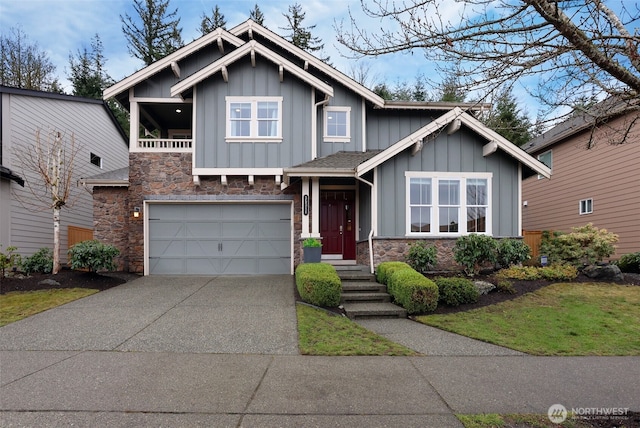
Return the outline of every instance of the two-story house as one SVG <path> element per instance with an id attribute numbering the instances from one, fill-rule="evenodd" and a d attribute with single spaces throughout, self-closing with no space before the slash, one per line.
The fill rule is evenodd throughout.
<path id="1" fill-rule="evenodd" d="M 23 256 L 30 256 L 41 248 L 53 248 L 53 218 L 41 176 L 25 159 L 30 156 L 36 157 L 38 135 L 41 149 L 45 151 L 53 138 L 60 138 L 64 143 L 68 163 L 72 154 L 71 139 L 74 139 L 75 158 L 73 164 L 64 166 L 68 172 L 70 165 L 74 171 L 67 206 L 62 208 L 60 222 L 60 250 L 61 262 L 65 263 L 69 244 L 91 237 L 93 226 L 93 201 L 91 193 L 76 183 L 81 178 L 124 167 L 128 165 L 128 139 L 104 101 L 60 94 L 0 86 L 0 242 L 3 251 L 10 246 L 17 246 L 17 252 Z"/>
<path id="2" fill-rule="evenodd" d="M 610 107 L 612 100 L 604 100 L 604 106 L 596 105 L 594 109 L 607 107 L 611 112 L 603 119 L 594 124 L 594 115 L 577 115 L 559 124 L 530 142 L 525 148 L 531 154 L 549 166 L 554 173 L 551 179 L 533 176 L 523 181 L 523 228 L 528 231 L 554 231 L 571 232 L 572 228 L 590 223 L 619 235 L 616 252 L 611 258 L 616 259 L 625 254 L 640 251 L 640 174 L 638 170 L 640 163 L 640 114 L 637 108 L 625 109 L 619 106 Z"/>
<path id="3" fill-rule="evenodd" d="M 521 178 L 532 174 L 550 175 L 547 167 L 474 119 L 473 111 L 485 105 L 434 103 L 389 102 L 328 65 L 249 19 L 228 32 L 219 28 L 105 90 L 104 98 L 114 98 L 131 112 L 130 167 L 116 176 L 87 179 L 94 187 L 96 237 L 117 245 L 121 249 L 120 267 L 147 274 L 223 274 L 292 273 L 301 256 L 301 240 L 307 237 L 321 237 L 323 259 L 375 266 L 383 260 L 400 259 L 410 241 L 428 239 L 441 247 L 441 264 L 448 264 L 446 255 L 456 238 L 472 232 L 499 237 L 521 235 Z"/>

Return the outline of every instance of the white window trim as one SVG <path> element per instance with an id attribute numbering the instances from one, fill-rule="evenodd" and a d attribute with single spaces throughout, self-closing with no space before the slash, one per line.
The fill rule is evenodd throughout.
<path id="1" fill-rule="evenodd" d="M 487 180 L 487 201 L 486 224 L 486 231 L 476 233 L 485 235 L 492 236 L 492 173 L 456 172 L 435 172 L 405 171 L 405 188 L 406 192 L 405 201 L 405 233 L 407 237 L 426 236 L 456 237 L 467 235 L 466 208 L 467 210 L 466 195 L 466 191 L 467 179 L 483 179 Z M 410 194 L 410 178 L 428 178 L 432 179 L 432 203 L 431 232 L 411 232 L 411 225 Z M 459 215 L 463 217 L 463 221 L 458 222 L 458 232 L 443 233 L 439 231 L 439 196 L 437 190 L 437 186 L 439 179 L 455 179 L 460 180 L 460 208 Z"/>
<path id="2" fill-rule="evenodd" d="M 539 154 L 536 158 L 538 161 L 542 162 L 540 158 L 544 155 L 548 153 L 551 155 L 550 160 L 551 160 L 550 165 L 548 165 L 544 164 L 549 167 L 550 170 L 554 169 L 553 168 L 553 154 L 552 149 L 551 149 Z M 545 178 L 545 177 L 539 174 L 538 175 L 538 179 L 542 179 Z"/>
<path id="3" fill-rule="evenodd" d="M 323 120 L 323 142 L 350 142 L 351 138 L 350 127 L 351 107 L 326 106 L 324 109 Z M 346 136 L 329 136 L 327 133 L 328 118 L 327 117 L 330 112 L 346 112 Z"/>
<path id="4" fill-rule="evenodd" d="M 592 214 L 593 212 L 593 198 L 586 198 L 579 201 L 579 215 L 583 215 Z M 586 209 L 587 207 L 587 203 L 589 203 L 590 210 L 584 210 L 583 212 L 583 202 Z"/>
<path id="5" fill-rule="evenodd" d="M 94 166 L 96 166 L 101 169 L 103 169 L 103 158 L 100 156 L 92 152 L 90 152 L 90 164 Z M 97 165 L 94 163 L 92 161 L 94 157 L 98 159 L 99 159 L 99 165 Z"/>
<path id="6" fill-rule="evenodd" d="M 226 122 L 225 139 L 227 143 L 258 142 L 282 142 L 282 128 L 283 116 L 282 105 L 283 97 L 276 96 L 272 97 L 232 96 L 225 97 L 226 105 Z M 277 135 L 274 137 L 257 137 L 258 130 L 257 107 L 258 102 L 278 102 L 278 114 Z M 251 126 L 250 136 L 243 136 L 239 137 L 230 135 L 231 128 L 230 103 L 251 103 Z"/>

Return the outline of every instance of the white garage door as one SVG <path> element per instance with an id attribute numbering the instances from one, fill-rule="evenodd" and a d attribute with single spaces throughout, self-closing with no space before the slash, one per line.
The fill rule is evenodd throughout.
<path id="1" fill-rule="evenodd" d="M 197 275 L 230 274 L 291 274 L 292 229 L 290 204 L 208 204 L 200 203 L 188 204 L 175 203 L 171 204 L 149 204 L 148 212 L 149 274 L 193 274 Z"/>

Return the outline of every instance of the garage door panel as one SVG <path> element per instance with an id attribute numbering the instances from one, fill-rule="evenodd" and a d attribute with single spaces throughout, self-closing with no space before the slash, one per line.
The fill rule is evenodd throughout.
<path id="1" fill-rule="evenodd" d="M 215 239 L 202 239 L 200 240 L 190 240 L 186 242 L 186 256 L 191 258 L 192 257 L 199 258 L 205 256 L 205 257 L 218 256 L 219 250 L 219 240 Z"/>
<path id="2" fill-rule="evenodd" d="M 201 204 L 177 203 L 175 204 L 149 204 L 149 273 L 156 274 L 274 274 L 291 273 L 291 204 Z"/>
<path id="3" fill-rule="evenodd" d="M 193 222 L 185 223 L 185 236 L 189 237 L 202 238 L 216 238 L 220 235 L 219 227 L 219 223 L 207 222 L 203 222 L 199 221 L 197 222 Z"/>

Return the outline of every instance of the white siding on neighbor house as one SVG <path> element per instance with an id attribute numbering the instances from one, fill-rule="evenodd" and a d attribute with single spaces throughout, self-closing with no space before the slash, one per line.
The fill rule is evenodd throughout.
<path id="1" fill-rule="evenodd" d="M 128 148 L 102 105 L 74 100 L 62 100 L 4 93 L 3 98 L 3 163 L 35 187 L 42 189 L 39 173 L 27 169 L 16 156 L 16 151 L 27 153 L 36 146 L 36 130 L 40 131 L 41 142 L 45 144 L 53 131 L 60 131 L 68 145 L 73 134 L 75 138 L 75 146 L 78 151 L 75 159 L 70 204 L 61 209 L 61 262 L 66 262 L 68 225 L 93 229 L 93 204 L 91 192 L 77 185 L 80 177 L 87 177 L 128 166 Z M 23 188 L 12 182 L 9 213 L 10 245 L 16 246 L 23 257 L 31 255 L 39 249 L 45 247 L 53 248 L 53 227 L 52 210 L 43 203 L 36 202 L 27 185 Z M 91 152 L 102 158 L 102 168 L 90 163 Z M 2 199 L 3 207 L 7 198 L 3 192 Z"/>

